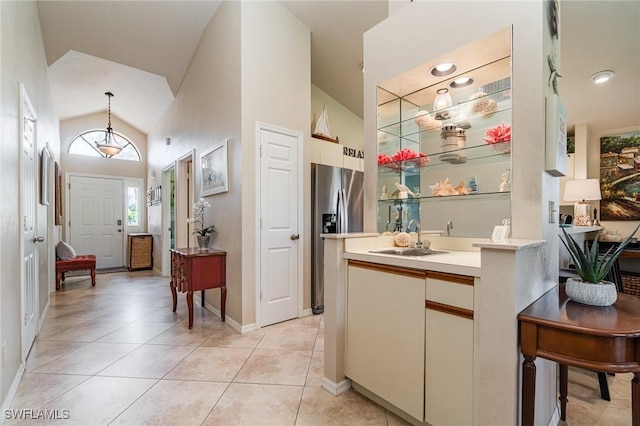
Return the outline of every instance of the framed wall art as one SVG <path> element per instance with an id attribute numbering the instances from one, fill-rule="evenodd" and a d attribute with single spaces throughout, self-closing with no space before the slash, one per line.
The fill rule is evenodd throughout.
<path id="1" fill-rule="evenodd" d="M 162 188 L 161 186 L 157 186 L 152 188 L 150 187 L 147 193 L 147 204 L 148 206 L 152 206 L 160 204 L 162 200 Z"/>
<path id="2" fill-rule="evenodd" d="M 40 200 L 41 204 L 48 206 L 50 204 L 49 195 L 49 185 L 51 170 L 51 164 L 53 160 L 53 154 L 47 143 L 42 152 L 41 162 L 40 191 Z"/>
<path id="3" fill-rule="evenodd" d="M 601 197 L 600 204 L 600 221 L 635 221 L 640 220 L 640 132 L 633 133 L 608 136 L 600 138 L 600 181 Z"/>
<path id="4" fill-rule="evenodd" d="M 61 170 L 58 163 L 56 161 L 54 164 L 55 193 L 55 197 L 54 201 L 55 205 L 55 211 L 54 215 L 55 219 L 55 225 L 62 225 L 63 223 L 62 206 L 63 202 L 62 197 L 62 177 Z"/>
<path id="5" fill-rule="evenodd" d="M 217 194 L 228 191 L 228 168 L 227 139 L 225 141 L 202 153 L 200 158 L 201 172 L 201 197 Z"/>

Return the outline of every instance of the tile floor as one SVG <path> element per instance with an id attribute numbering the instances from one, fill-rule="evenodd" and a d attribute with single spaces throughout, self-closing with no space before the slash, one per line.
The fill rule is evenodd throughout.
<path id="1" fill-rule="evenodd" d="M 48 410 L 65 420 L 5 420 L 5 424 L 101 424 L 124 425 L 154 424 L 201 425 L 406 425 L 403 420 L 353 391 L 334 397 L 320 387 L 323 371 L 323 322 L 321 316 L 311 316 L 289 321 L 241 335 L 212 314 L 195 306 L 194 329 L 189 330 L 186 323 L 186 302 L 183 294 L 179 294 L 178 312 L 172 313 L 168 280 L 147 271 L 138 272 L 98 275 L 96 288 L 92 288 L 88 277 L 69 277 L 60 292 L 52 294 L 48 316 L 27 360 L 26 370 L 13 403 L 13 409 Z M 598 399 L 596 374 L 570 369 L 568 425 L 630 425 L 630 375 L 618 375 L 609 379 L 613 401 L 608 402 Z"/>

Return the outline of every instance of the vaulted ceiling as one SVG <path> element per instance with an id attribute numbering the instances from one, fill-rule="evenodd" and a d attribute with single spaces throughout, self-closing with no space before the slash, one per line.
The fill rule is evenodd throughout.
<path id="1" fill-rule="evenodd" d="M 113 91 L 112 110 L 114 114 L 144 132 L 149 132 L 177 92 L 202 32 L 219 5 L 220 1 L 46 1 L 37 2 L 48 63 L 51 71 L 54 101 L 61 120 L 106 110 L 105 91 Z M 561 69 L 560 94 L 568 110 L 570 125 L 587 121 L 593 130 L 614 129 L 640 123 L 640 1 L 586 1 L 566 0 L 561 3 Z M 387 17 L 387 0 L 349 0 L 345 1 L 308 0 L 280 2 L 311 30 L 312 82 L 361 118 L 363 110 L 362 33 Z M 615 70 L 615 78 L 605 85 L 594 86 L 590 78 L 593 73 L 606 69 Z"/>

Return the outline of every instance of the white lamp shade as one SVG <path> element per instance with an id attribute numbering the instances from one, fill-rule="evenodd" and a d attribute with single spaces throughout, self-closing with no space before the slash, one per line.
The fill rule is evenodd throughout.
<path id="1" fill-rule="evenodd" d="M 437 90 L 433 105 L 433 109 L 434 111 L 446 108 L 452 106 L 452 99 L 448 89 L 442 88 Z"/>
<path id="2" fill-rule="evenodd" d="M 585 200 L 592 201 L 601 199 L 600 184 L 599 179 L 580 179 L 576 180 L 568 181 L 565 184 L 564 201 L 580 201 Z"/>

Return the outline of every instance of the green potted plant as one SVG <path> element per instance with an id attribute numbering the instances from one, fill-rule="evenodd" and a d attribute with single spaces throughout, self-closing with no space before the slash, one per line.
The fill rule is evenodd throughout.
<path id="1" fill-rule="evenodd" d="M 201 197 L 198 202 L 194 203 L 193 208 L 194 213 L 196 216 L 192 218 L 187 218 L 187 223 L 196 225 L 199 224 L 199 229 L 194 230 L 193 234 L 197 234 L 198 245 L 200 250 L 207 250 L 209 245 L 210 238 L 209 234 L 215 232 L 215 228 L 213 225 L 206 227 L 203 226 L 205 210 L 212 206 Z"/>
<path id="2" fill-rule="evenodd" d="M 620 255 L 640 226 L 639 224 L 633 232 L 618 245 L 610 248 L 604 253 L 599 253 L 598 234 L 589 248 L 582 248 L 564 228 L 562 228 L 565 239 L 560 239 L 569 252 L 574 263 L 576 271 L 580 278 L 568 278 L 565 289 L 567 294 L 572 300 L 581 303 L 596 306 L 611 306 L 617 299 L 617 291 L 615 283 L 604 280 L 616 260 Z"/>

